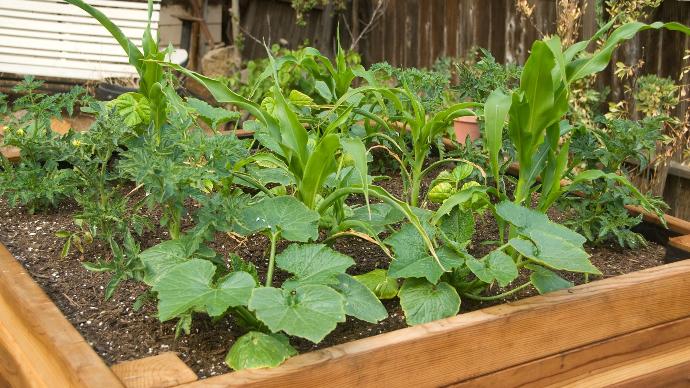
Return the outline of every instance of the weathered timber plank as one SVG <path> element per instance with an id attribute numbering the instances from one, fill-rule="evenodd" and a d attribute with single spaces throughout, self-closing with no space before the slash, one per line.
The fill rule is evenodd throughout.
<path id="1" fill-rule="evenodd" d="M 356 385 L 360 387 L 380 385 L 382 380 L 391 386 L 436 386 L 449 384 L 535 360 L 606 339 L 686 317 L 690 312 L 690 262 L 683 261 L 649 269 L 503 305 L 493 307 L 369 338 L 294 357 L 280 367 L 266 370 L 246 370 L 203 380 L 205 387 L 233 386 L 290 387 L 315 386 L 327 381 L 331 386 Z M 188 384 L 184 387 L 200 387 L 202 382 Z"/>
<path id="2" fill-rule="evenodd" d="M 11 162 L 15 162 L 19 161 L 20 156 L 20 152 L 18 148 L 14 147 L 0 147 L 0 153 L 5 157 Z"/>
<path id="3" fill-rule="evenodd" d="M 690 337 L 660 348 L 657 353 L 643 357 L 634 361 L 618 367 L 610 368 L 600 372 L 594 371 L 588 376 L 584 376 L 555 384 L 554 386 L 575 388 L 576 387 L 587 387 L 592 388 L 618 386 L 640 387 L 642 381 L 653 382 L 652 386 L 665 386 L 669 383 L 678 382 L 679 372 L 685 371 L 685 381 L 689 382 L 690 370 L 686 368 L 690 362 Z"/>
<path id="4" fill-rule="evenodd" d="M 651 388 L 687 388 L 690 384 L 690 360 L 686 360 L 679 364 L 650 373 L 644 376 L 636 377 L 618 384 L 612 384 L 610 388 L 636 388 L 640 387 Z"/>
<path id="5" fill-rule="evenodd" d="M 681 236 L 670 238 L 669 241 L 669 246 L 683 250 L 688 251 L 690 251 L 690 235 L 683 235 L 685 236 Z"/>
<path id="6" fill-rule="evenodd" d="M 668 229 L 677 233 L 684 234 L 690 234 L 690 222 L 673 216 L 668 215 L 664 215 L 664 219 L 667 225 Z M 658 217 L 654 214 L 646 212 L 645 210 L 638 206 L 626 205 L 625 207 L 632 212 L 636 214 L 643 214 L 643 220 L 648 222 L 658 224 L 662 224 Z"/>
<path id="7" fill-rule="evenodd" d="M 453 388 L 460 388 L 541 386 L 556 385 L 591 375 L 592 371 L 620 367 L 627 368 L 626 364 L 632 361 L 643 359 L 665 352 L 670 348 L 676 348 L 690 345 L 690 317 L 615 337 L 548 357 L 454 384 Z"/>
<path id="8" fill-rule="evenodd" d="M 127 388 L 166 388 L 198 380 L 196 375 L 174 352 L 167 352 L 158 355 L 141 359 L 123 362 L 115 365 L 110 368 L 119 378 Z"/>
<path id="9" fill-rule="evenodd" d="M 0 373 L 2 380 L 12 386 L 26 387 L 123 387 L 118 379 L 61 313 L 13 256 L 0 243 Z"/>

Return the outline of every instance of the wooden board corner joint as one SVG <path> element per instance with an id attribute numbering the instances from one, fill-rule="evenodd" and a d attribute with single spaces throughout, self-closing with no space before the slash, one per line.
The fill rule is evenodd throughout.
<path id="1" fill-rule="evenodd" d="M 182 384 L 192 382 L 197 380 L 197 375 L 173 352 L 166 352 L 158 355 L 130 361 L 126 361 L 112 366 L 111 369 L 127 388 L 162 388 L 173 387 Z"/>

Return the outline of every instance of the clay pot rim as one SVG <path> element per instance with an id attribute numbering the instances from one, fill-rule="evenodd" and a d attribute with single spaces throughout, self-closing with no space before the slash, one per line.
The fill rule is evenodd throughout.
<path id="1" fill-rule="evenodd" d="M 469 116 L 465 116 L 454 118 L 454 122 L 474 123 L 477 123 L 477 116 L 471 115 Z"/>

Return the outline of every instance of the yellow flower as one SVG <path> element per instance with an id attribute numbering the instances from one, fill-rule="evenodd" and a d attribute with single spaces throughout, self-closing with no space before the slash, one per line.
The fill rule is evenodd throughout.
<path id="1" fill-rule="evenodd" d="M 79 147 L 83 144 L 82 143 L 80 140 L 76 139 L 73 139 L 75 140 L 72 140 L 71 144 L 75 147 Z"/>

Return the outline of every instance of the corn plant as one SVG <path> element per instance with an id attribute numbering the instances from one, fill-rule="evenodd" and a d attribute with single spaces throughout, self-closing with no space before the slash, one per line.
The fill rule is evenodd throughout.
<path id="1" fill-rule="evenodd" d="M 440 165 L 452 162 L 467 162 L 461 159 L 443 159 L 426 166 L 431 149 L 448 129 L 455 118 L 464 116 L 475 115 L 471 108 L 481 107 L 478 103 L 469 102 L 457 103 L 440 110 L 432 115 L 428 113 L 419 97 L 406 88 L 389 88 L 373 85 L 362 87 L 352 90 L 341 98 L 336 105 L 345 103 L 356 94 L 370 94 L 379 100 L 389 103 L 390 109 L 386 106 L 371 107 L 370 110 L 358 109 L 353 110 L 366 119 L 374 122 L 381 128 L 380 132 L 373 133 L 368 136 L 386 141 L 390 148 L 383 146 L 393 155 L 398 154 L 395 159 L 399 162 L 407 201 L 411 206 L 416 207 L 419 203 L 421 187 L 423 178 Z M 388 116 L 386 121 L 380 117 L 383 113 Z M 388 110 L 394 111 L 389 115 Z"/>
<path id="2" fill-rule="evenodd" d="M 544 213 L 563 192 L 560 183 L 568 171 L 568 150 L 571 140 L 563 138 L 572 128 L 566 121 L 561 121 L 568 109 L 568 97 L 571 83 L 596 73 L 606 68 L 614 50 L 619 44 L 631 38 L 639 31 L 664 28 L 690 34 L 690 28 L 676 22 L 646 24 L 638 22 L 627 23 L 615 29 L 595 52 L 589 53 L 585 51 L 588 46 L 602 37 L 612 27 L 614 19 L 598 31 L 591 39 L 576 43 L 564 50 L 557 36 L 534 42 L 530 55 L 523 70 L 519 88 L 508 96 L 498 89 L 490 95 L 485 104 L 486 126 L 486 144 L 490 157 L 491 170 L 498 183 L 499 177 L 500 151 L 504 121 L 508 118 L 508 136 L 516 149 L 520 172 L 514 200 L 517 204 L 525 203 L 534 189 L 534 185 L 539 177 L 543 180 L 539 187 L 540 197 L 537 208 Z"/>
<path id="3" fill-rule="evenodd" d="M 162 68 L 158 62 L 164 60 L 168 50 L 159 51 L 158 43 L 151 33 L 151 20 L 153 9 L 153 0 L 148 0 L 148 23 L 143 35 L 142 51 L 126 36 L 120 28 L 116 25 L 104 14 L 96 8 L 81 0 L 65 0 L 69 3 L 83 9 L 106 28 L 128 55 L 129 63 L 136 68 L 139 78 L 139 94 L 122 98 L 128 100 L 120 103 L 123 110 L 139 107 L 146 106 L 150 113 L 150 117 L 157 129 L 161 128 L 165 122 L 166 116 L 166 104 L 164 94 L 164 74 Z"/>

